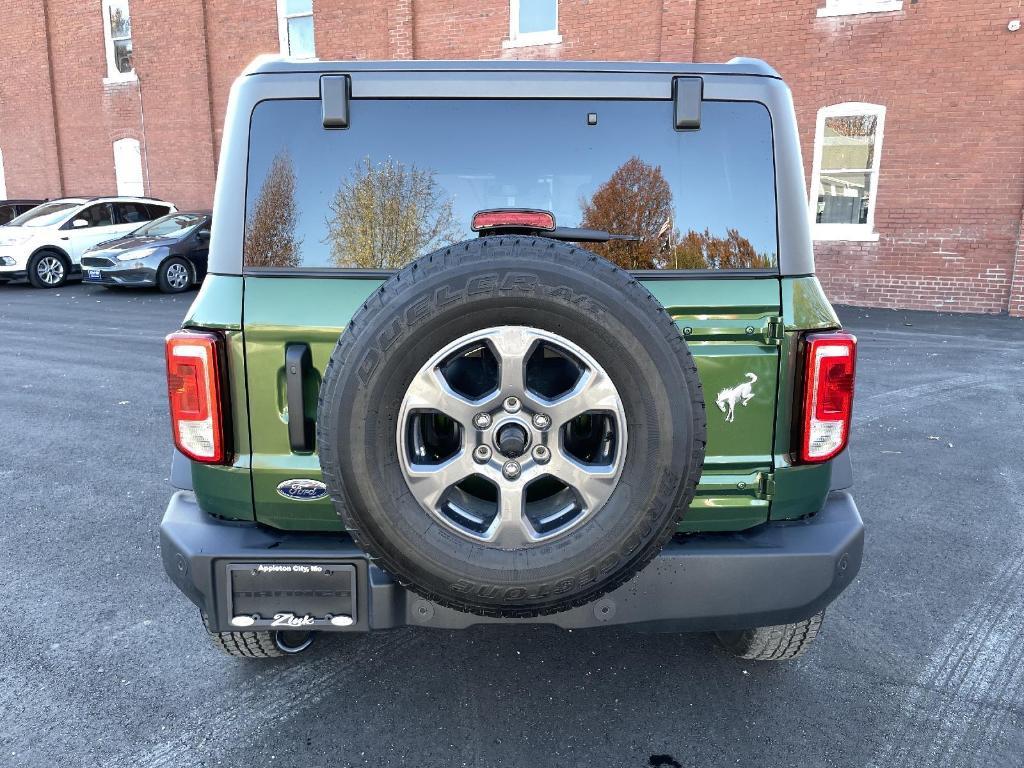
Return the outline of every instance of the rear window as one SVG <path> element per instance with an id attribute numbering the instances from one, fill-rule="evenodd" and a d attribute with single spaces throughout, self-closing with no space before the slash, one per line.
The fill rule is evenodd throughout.
<path id="1" fill-rule="evenodd" d="M 672 126 L 673 104 L 667 101 L 507 100 L 353 100 L 348 130 L 324 130 L 319 100 L 264 101 L 255 107 L 251 123 L 246 216 L 245 261 L 247 267 L 396 269 L 422 254 L 476 235 L 469 228 L 475 211 L 491 208 L 533 208 L 553 211 L 558 226 L 599 229 L 640 238 L 585 245 L 627 269 L 775 269 L 777 262 L 775 186 L 770 115 L 763 105 L 750 102 L 704 102 L 700 130 L 676 131 Z"/>

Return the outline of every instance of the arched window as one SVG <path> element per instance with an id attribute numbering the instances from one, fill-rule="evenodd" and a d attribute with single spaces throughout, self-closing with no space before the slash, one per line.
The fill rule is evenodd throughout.
<path id="1" fill-rule="evenodd" d="M 878 179 L 886 108 L 880 105 L 861 103 L 844 103 L 821 108 L 817 117 L 811 185 L 809 198 L 811 229 L 816 240 L 847 240 L 870 241 L 879 239 L 874 227 Z"/>
<path id="2" fill-rule="evenodd" d="M 113 149 L 115 172 L 118 194 L 128 196 L 141 196 L 145 194 L 140 144 L 138 140 L 131 138 L 123 138 L 113 142 Z"/>

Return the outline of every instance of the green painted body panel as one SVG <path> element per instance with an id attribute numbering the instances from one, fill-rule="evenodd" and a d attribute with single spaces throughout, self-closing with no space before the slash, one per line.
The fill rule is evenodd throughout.
<path id="1" fill-rule="evenodd" d="M 698 494 L 680 531 L 739 530 L 766 522 L 770 507 L 759 479 L 771 474 L 778 379 L 778 338 L 781 327 L 778 278 L 760 279 L 653 280 L 645 284 L 666 307 L 684 333 L 697 362 L 708 406 L 708 442 L 707 459 Z M 290 478 L 321 478 L 317 455 L 291 453 L 287 433 L 288 415 L 284 387 L 284 348 L 290 342 L 304 342 L 310 346 L 313 368 L 321 375 L 348 319 L 381 281 L 352 279 L 246 277 L 244 299 L 250 428 L 252 435 L 252 486 L 256 518 L 263 523 L 280 529 L 334 531 L 342 529 L 329 500 L 311 502 L 285 499 L 276 493 L 277 484 Z M 718 391 L 744 382 L 747 371 L 757 376 L 754 399 L 746 406 L 738 406 L 732 424 L 714 405 Z"/>
<path id="2" fill-rule="evenodd" d="M 213 282 L 207 281 L 193 304 L 185 321 L 185 327 L 198 327 L 222 330 L 225 343 L 225 354 L 227 366 L 227 398 L 230 414 L 230 441 L 232 461 L 230 466 L 210 465 L 192 462 L 192 485 L 200 506 L 211 515 L 234 520 L 255 520 L 254 512 L 250 468 L 251 451 L 246 383 L 245 345 L 241 327 L 242 284 L 240 279 L 211 276 Z M 218 286 L 208 291 L 206 285 Z"/>
<path id="3" fill-rule="evenodd" d="M 834 310 L 828 301 L 817 278 L 813 276 L 781 279 L 782 301 L 785 311 L 785 327 L 787 331 L 827 330 L 840 328 L 841 324 Z"/>
<path id="4" fill-rule="evenodd" d="M 241 308 L 244 283 L 241 276 L 210 275 L 206 277 L 183 322 L 183 327 L 192 327 L 219 330 L 241 330 L 242 324 Z"/>
<path id="5" fill-rule="evenodd" d="M 799 413 L 798 395 L 800 384 L 797 379 L 800 332 L 807 331 L 836 329 L 841 327 L 839 320 L 827 299 L 816 276 L 781 279 L 785 333 L 782 343 L 780 367 L 789 374 L 781 376 L 776 422 L 774 490 L 770 515 L 771 519 L 793 519 L 805 517 L 821 508 L 828 493 L 831 477 L 831 463 L 806 466 L 793 466 L 793 453 L 799 448 L 794 443 L 794 425 Z"/>
<path id="6" fill-rule="evenodd" d="M 796 519 L 819 510 L 829 490 L 831 466 L 792 466 L 797 359 L 800 331 L 839 328 L 840 324 L 815 277 L 783 278 L 656 280 L 645 283 L 679 325 L 697 361 L 708 411 L 708 451 L 698 493 L 678 531 L 682 533 L 743 530 L 773 519 Z M 350 317 L 381 282 L 377 279 L 245 278 L 210 275 L 190 309 L 183 325 L 225 331 L 232 424 L 233 464 L 226 467 L 193 464 L 193 486 L 203 509 L 226 519 L 254 520 L 285 530 L 340 531 L 342 527 L 329 500 L 302 502 L 285 499 L 275 492 L 280 481 L 300 477 L 321 478 L 317 453 L 291 453 L 287 435 L 288 414 L 284 384 L 284 347 L 292 341 L 309 344 L 315 376 L 309 381 L 308 408 L 314 412 L 320 375 Z M 729 423 L 715 404 L 717 392 L 744 382 L 748 371 L 758 377 L 750 404 L 737 407 L 735 421 Z"/>

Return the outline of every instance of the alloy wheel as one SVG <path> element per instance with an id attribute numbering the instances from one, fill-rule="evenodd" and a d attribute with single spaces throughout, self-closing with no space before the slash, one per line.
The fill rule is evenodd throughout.
<path id="1" fill-rule="evenodd" d="M 41 257 L 36 267 L 36 272 L 41 281 L 48 285 L 53 286 L 58 285 L 63 281 L 65 273 L 64 263 L 58 257 L 49 255 Z"/>
<path id="2" fill-rule="evenodd" d="M 570 340 L 544 330 L 522 326 L 500 326 L 468 334 L 435 353 L 412 379 L 400 408 L 397 436 L 401 468 L 410 490 L 422 508 L 438 522 L 464 538 L 502 549 L 520 549 L 551 541 L 591 520 L 612 494 L 623 468 L 627 443 L 626 421 L 622 401 L 612 380 L 591 355 Z"/>

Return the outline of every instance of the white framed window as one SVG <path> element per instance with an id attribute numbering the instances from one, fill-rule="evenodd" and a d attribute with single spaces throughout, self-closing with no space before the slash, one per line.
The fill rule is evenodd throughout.
<path id="1" fill-rule="evenodd" d="M 117 194 L 125 196 L 141 196 L 145 194 L 140 142 L 132 138 L 123 138 L 113 142 L 113 149 Z"/>
<path id="2" fill-rule="evenodd" d="M 825 0 L 825 5 L 817 10 L 817 17 L 827 17 L 899 11 L 903 10 L 903 0 Z"/>
<path id="3" fill-rule="evenodd" d="M 104 82 L 117 82 L 137 80 L 134 69 L 130 14 L 128 0 L 102 0 L 102 9 L 107 67 L 107 76 Z"/>
<path id="4" fill-rule="evenodd" d="M 813 237 L 817 240 L 851 240 L 872 241 L 878 239 L 874 224 L 879 171 L 886 108 L 880 105 L 861 103 L 845 103 L 825 107 L 818 111 L 816 127 L 813 164 L 809 201 L 809 212 Z"/>
<path id="5" fill-rule="evenodd" d="M 562 38 L 558 31 L 558 0 L 510 0 L 510 26 L 509 39 L 503 42 L 503 47 L 509 48 L 560 43 Z"/>
<path id="6" fill-rule="evenodd" d="M 294 58 L 315 58 L 314 20 L 313 15 L 312 0 L 277 0 L 280 49 L 282 54 Z"/>
<path id="7" fill-rule="evenodd" d="M 0 199 L 5 199 L 7 196 L 7 192 L 5 175 L 4 164 L 4 159 L 2 149 L 0 149 Z"/>

